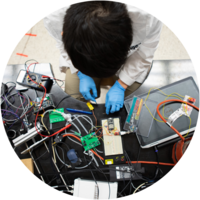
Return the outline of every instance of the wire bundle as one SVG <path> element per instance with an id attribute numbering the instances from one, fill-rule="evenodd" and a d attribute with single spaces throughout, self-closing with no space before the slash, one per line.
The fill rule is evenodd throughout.
<path id="1" fill-rule="evenodd" d="M 19 121 L 21 121 L 24 126 L 25 123 L 25 126 L 27 122 L 22 120 L 26 114 L 32 110 L 32 106 L 30 106 L 30 102 L 29 98 L 27 94 L 20 94 L 19 91 L 16 90 L 16 84 L 13 82 L 8 82 L 4 85 L 8 85 L 10 83 L 14 84 L 14 86 L 9 87 L 7 91 L 2 90 L 1 100 L 2 98 L 2 106 L 4 102 L 5 104 L 6 105 L 2 108 L 1 109 L 2 114 L 2 118 L 5 123 L 11 125 L 7 128 L 9 129 L 16 123 Z M 18 107 L 14 104 L 18 101 L 15 100 L 15 96 L 16 96 L 20 99 L 21 103 Z M 15 91 L 13 94 L 13 90 L 15 90 Z M 23 97 L 23 103 L 22 100 L 21 100 Z M 12 100 L 13 102 L 10 101 Z"/>

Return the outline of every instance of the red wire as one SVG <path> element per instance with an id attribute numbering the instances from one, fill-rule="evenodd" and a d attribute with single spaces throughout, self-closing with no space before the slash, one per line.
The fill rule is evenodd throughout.
<path id="1" fill-rule="evenodd" d="M 35 128 L 38 134 L 44 137 L 51 137 L 70 127 L 72 125 L 70 124 L 69 124 L 53 134 L 48 136 L 49 135 L 44 135 L 39 132 L 37 128 L 37 127 L 36 123 L 37 125 L 37 120 L 39 112 L 40 111 L 38 111 L 36 115 L 35 122 Z M 31 65 L 34 64 L 38 64 L 36 63 L 31 63 L 27 68 L 27 70 L 28 78 L 33 82 L 38 85 L 42 86 L 44 89 L 45 90 L 44 95 L 41 101 L 39 109 L 40 110 L 41 107 L 43 103 L 44 99 L 46 95 L 46 88 L 42 85 L 38 83 L 31 79 L 31 78 L 28 73 L 28 71 Z"/>
<path id="2" fill-rule="evenodd" d="M 182 100 L 174 99 L 169 99 L 171 100 L 166 100 L 162 102 L 159 103 L 157 107 L 157 112 L 161 119 L 166 123 L 168 122 L 164 119 L 164 118 L 159 111 L 159 107 L 163 104 L 169 102 L 179 102 L 184 103 L 191 106 L 192 107 L 199 111 L 199 108 L 196 106 L 188 102 Z M 176 132 L 183 141 L 186 139 L 180 134 L 180 132 L 171 125 L 170 128 Z"/>
<path id="3" fill-rule="evenodd" d="M 38 85 L 42 86 L 44 89 L 45 90 L 44 95 L 41 101 L 40 106 L 38 110 L 41 110 L 40 109 L 43 103 L 44 99 L 46 95 L 46 88 L 42 85 L 38 83 L 31 79 L 31 77 L 29 75 L 28 71 L 31 65 L 36 64 L 38 63 L 31 63 L 27 68 L 27 70 L 28 78 L 33 82 Z M 38 111 L 36 115 L 35 122 L 35 128 L 38 134 L 44 137 L 45 137 L 47 136 L 43 136 L 38 130 L 37 127 L 36 123 L 37 125 L 37 120 L 39 112 L 40 111 Z"/>
<path id="4" fill-rule="evenodd" d="M 133 164 L 136 163 L 149 164 L 157 164 L 171 166 L 175 166 L 175 164 L 171 163 L 163 163 L 161 162 L 157 163 L 159 162 L 145 161 L 131 161 L 132 164 L 133 162 Z M 130 162 L 126 162 L 126 163 L 130 163 Z"/>

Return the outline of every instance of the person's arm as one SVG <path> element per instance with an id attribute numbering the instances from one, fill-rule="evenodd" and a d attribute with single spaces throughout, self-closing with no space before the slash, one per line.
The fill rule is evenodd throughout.
<path id="1" fill-rule="evenodd" d="M 111 88 L 108 92 L 106 96 L 106 103 L 105 105 L 107 114 L 115 112 L 121 110 L 119 109 L 123 107 L 124 98 L 124 94 L 127 87 L 131 85 L 136 81 L 142 83 L 143 81 L 146 77 L 150 69 L 154 54 L 157 48 L 159 41 L 162 24 L 160 21 L 153 17 L 149 15 L 148 32 L 147 36 L 145 38 L 141 43 L 138 50 L 137 50 L 131 55 L 127 58 L 126 62 L 121 70 L 119 74 L 119 78 Z"/>
<path id="2" fill-rule="evenodd" d="M 162 26 L 162 23 L 154 17 L 150 17 L 150 23 L 151 27 L 149 27 L 148 35 L 146 37 L 144 41 L 140 44 L 139 49 L 127 58 L 126 62 L 123 67 L 119 74 L 119 78 L 122 82 L 128 86 L 132 85 L 135 81 L 142 83 L 146 77 L 150 69 L 153 58 L 159 42 L 160 34 Z"/>
<path id="3" fill-rule="evenodd" d="M 123 88 L 126 89 L 127 89 L 128 85 L 124 83 L 121 79 L 118 79 L 118 81 Z"/>

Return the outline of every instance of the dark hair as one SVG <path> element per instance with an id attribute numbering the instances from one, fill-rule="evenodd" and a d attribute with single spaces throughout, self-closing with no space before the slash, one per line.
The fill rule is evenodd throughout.
<path id="1" fill-rule="evenodd" d="M 92 1 L 90 2 L 85 2 L 71 5 L 69 9 L 67 10 L 64 18 L 63 31 L 63 37 L 62 37 L 65 49 L 67 52 L 75 68 L 76 68 L 86 75 L 93 77 L 99 77 L 97 78 L 108 77 L 114 75 L 125 62 L 127 57 L 128 52 L 131 45 L 132 39 L 132 22 L 128 14 L 125 4 L 115 2 L 105 1 Z"/>

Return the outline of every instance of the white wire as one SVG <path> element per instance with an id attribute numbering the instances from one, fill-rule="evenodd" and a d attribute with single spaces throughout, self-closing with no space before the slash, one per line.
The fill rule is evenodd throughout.
<path id="1" fill-rule="evenodd" d="M 103 151 L 98 150 L 96 146 L 95 148 L 98 153 L 103 153 Z"/>
<path id="2" fill-rule="evenodd" d="M 93 124 L 93 122 L 90 117 L 86 115 L 82 115 L 81 117 L 86 121 L 91 124 L 91 128 L 95 127 L 96 128 Z M 90 122 L 86 119 L 87 117 L 90 121 Z"/>
<path id="3" fill-rule="evenodd" d="M 85 127 L 80 121 L 77 116 L 76 119 L 85 131 L 87 135 L 89 133 Z"/>
<path id="4" fill-rule="evenodd" d="M 17 92 L 18 93 L 11 94 L 7 96 L 5 95 L 4 97 L 9 104 L 13 107 L 17 109 L 23 110 L 23 108 L 21 108 L 17 107 L 10 102 L 7 98 L 11 96 L 13 96 L 19 93 Z M 26 95 L 25 93 L 23 94 L 27 96 L 28 105 L 30 105 L 30 103 L 29 99 L 27 95 L 27 93 Z"/>
<path id="5" fill-rule="evenodd" d="M 69 136 L 67 136 L 69 140 L 70 140 L 79 145 L 82 146 L 82 144 L 74 140 Z"/>
<path id="6" fill-rule="evenodd" d="M 85 128 L 78 118 L 80 118 L 80 117 L 84 119 L 86 121 L 91 124 L 91 128 L 94 128 L 92 127 L 96 128 L 93 124 L 92 120 L 91 119 L 91 118 L 86 115 L 74 115 L 75 118 L 74 119 L 75 121 L 76 119 L 83 128 L 87 134 L 89 133 Z M 103 151 L 101 151 L 96 148 L 95 148 L 98 153 L 103 153 Z M 86 119 L 87 117 L 90 121 L 90 122 Z"/>
<path id="7" fill-rule="evenodd" d="M 137 190 L 147 183 L 146 181 L 145 183 L 143 183 L 137 187 L 133 193 L 133 194 L 136 193 Z"/>
<path id="8" fill-rule="evenodd" d="M 75 169 L 82 169 L 88 167 L 92 162 L 93 161 L 93 157 L 92 157 L 90 162 L 86 165 L 82 167 L 75 167 Z"/>
<path id="9" fill-rule="evenodd" d="M 60 161 L 61 163 L 65 165 L 69 168 L 69 164 L 68 166 L 59 156 L 56 148 L 55 146 L 55 151 L 56 155 Z M 75 169 L 83 169 L 87 167 L 92 163 L 93 159 L 93 157 L 90 162 L 86 165 L 81 167 L 75 167 Z"/>
<path id="10" fill-rule="evenodd" d="M 78 127 L 75 123 L 71 122 L 72 125 L 77 129 L 78 133 L 81 133 L 80 129 Z"/>
<path id="11" fill-rule="evenodd" d="M 32 107 L 31 105 L 30 107 L 30 102 L 28 97 L 27 94 L 24 93 L 24 94 L 27 98 L 28 104 L 24 107 L 26 108 L 22 108 L 23 110 L 23 111 L 19 117 L 20 118 L 10 120 L 2 117 L 3 120 L 4 118 L 5 122 L 6 120 L 9 125 L 10 123 L 8 122 L 11 122 L 12 123 L 17 121 L 22 118 L 22 117 L 28 110 L 28 109 Z M 20 109 L 12 104 L 10 104 L 9 100 L 8 102 L 9 104 L 18 109 Z M 7 96 L 8 97 L 12 96 L 19 93 L 15 93 Z M 14 113 L 18 116 L 15 112 L 12 113 Z M 7 97 L 6 100 L 7 102 Z"/>
<path id="12" fill-rule="evenodd" d="M 86 115 L 73 115 L 75 118 L 73 120 L 77 119 L 77 117 L 80 118 L 81 117 L 82 118 L 90 124 L 91 124 L 91 128 L 95 127 L 96 128 L 93 124 L 92 120 L 91 119 L 91 118 Z M 87 118 L 91 121 L 89 121 L 85 118 Z"/>
<path id="13" fill-rule="evenodd" d="M 68 167 L 68 168 L 71 167 L 64 162 L 62 160 L 59 156 L 55 145 L 55 149 L 54 147 L 56 155 L 60 161 L 62 163 Z"/>

